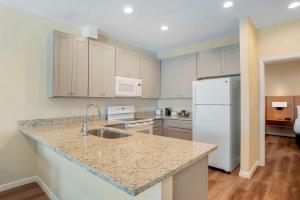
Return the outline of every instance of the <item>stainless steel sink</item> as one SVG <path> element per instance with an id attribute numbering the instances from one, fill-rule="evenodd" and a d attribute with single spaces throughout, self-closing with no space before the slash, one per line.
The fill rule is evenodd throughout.
<path id="1" fill-rule="evenodd" d="M 88 134 L 104 138 L 111 139 L 116 139 L 131 136 L 128 134 L 116 132 L 112 130 L 106 129 L 100 129 L 98 130 L 92 130 L 88 131 Z"/>

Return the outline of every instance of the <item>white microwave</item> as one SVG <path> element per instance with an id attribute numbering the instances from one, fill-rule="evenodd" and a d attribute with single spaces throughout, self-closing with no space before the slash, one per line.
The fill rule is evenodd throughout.
<path id="1" fill-rule="evenodd" d="M 141 79 L 129 78 L 125 77 L 115 76 L 115 96 L 120 97 L 140 97 L 142 93 L 142 81 Z"/>

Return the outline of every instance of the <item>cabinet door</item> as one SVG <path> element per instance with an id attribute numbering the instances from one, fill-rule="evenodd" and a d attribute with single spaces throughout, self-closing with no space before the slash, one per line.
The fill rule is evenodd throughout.
<path id="1" fill-rule="evenodd" d="M 178 58 L 171 58 L 162 61 L 161 72 L 161 97 L 164 98 L 178 98 L 179 96 L 179 63 Z"/>
<path id="2" fill-rule="evenodd" d="M 116 74 L 119 76 L 121 76 L 133 78 L 140 78 L 140 55 L 137 53 L 130 51 L 118 48 L 117 47 L 116 54 Z"/>
<path id="3" fill-rule="evenodd" d="M 195 79 L 196 81 L 196 64 L 197 66 L 196 59 L 196 53 L 192 54 L 186 55 L 180 57 L 180 69 L 179 73 L 180 79 L 179 78 L 180 92 L 180 98 L 192 98 L 192 83 Z"/>
<path id="4" fill-rule="evenodd" d="M 88 40 L 81 38 L 74 38 L 73 41 L 73 58 L 72 79 L 72 96 L 76 96 L 81 97 L 88 96 Z"/>
<path id="5" fill-rule="evenodd" d="M 230 75 L 239 74 L 240 72 L 240 49 L 238 45 L 234 45 L 236 46 L 232 46 L 226 47 L 222 49 L 223 63 L 223 71 L 226 75 Z"/>
<path id="6" fill-rule="evenodd" d="M 154 58 L 147 56 L 142 55 L 141 58 L 141 70 L 142 88 L 142 98 L 154 98 L 154 91 L 156 88 L 155 78 L 156 68 L 156 63 Z"/>
<path id="7" fill-rule="evenodd" d="M 102 76 L 103 78 L 103 44 L 99 42 L 91 41 L 89 41 L 89 96 L 92 97 L 101 97 L 102 95 L 103 81 Z"/>
<path id="8" fill-rule="evenodd" d="M 208 77 L 218 76 L 222 74 L 222 62 L 221 49 L 217 48 L 216 49 L 212 49 L 203 51 L 198 53 L 197 73 L 197 77 L 199 78 Z"/>
<path id="9" fill-rule="evenodd" d="M 50 96 L 71 96 L 72 94 L 72 69 L 73 61 L 72 57 L 73 51 L 72 52 L 73 46 L 73 37 L 70 35 L 58 32 L 54 32 L 53 39 L 53 72 L 52 82 L 50 87 L 52 87 L 52 95 Z"/>
<path id="10" fill-rule="evenodd" d="M 153 134 L 156 135 L 163 136 L 163 131 L 162 127 L 156 127 L 154 128 L 153 129 Z"/>
<path id="11" fill-rule="evenodd" d="M 155 78 L 154 76 L 155 80 L 154 81 L 155 85 L 154 98 L 160 98 L 161 86 L 161 64 L 160 60 L 156 60 L 155 73 Z"/>
<path id="12" fill-rule="evenodd" d="M 115 95 L 115 74 L 116 58 L 115 47 L 113 46 L 107 45 L 103 45 L 103 64 L 102 83 L 102 92 L 105 98 L 106 97 L 114 97 Z"/>
<path id="13" fill-rule="evenodd" d="M 98 42 L 93 41 L 89 41 L 89 97 L 114 97 L 114 86 L 115 66 L 115 47 Z"/>

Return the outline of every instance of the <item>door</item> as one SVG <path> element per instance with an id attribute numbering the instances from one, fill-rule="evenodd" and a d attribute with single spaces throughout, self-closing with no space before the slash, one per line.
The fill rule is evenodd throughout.
<path id="1" fill-rule="evenodd" d="M 196 81 L 196 53 L 192 54 L 186 55 L 180 57 L 180 66 L 179 70 L 180 81 L 180 98 L 192 98 L 192 90 L 193 92 L 192 83 L 195 79 Z"/>
<path id="2" fill-rule="evenodd" d="M 54 47 L 53 51 L 54 55 L 53 60 L 54 63 L 53 68 L 53 83 L 52 88 L 53 96 L 71 96 L 72 94 L 72 77 L 73 55 L 73 37 L 70 35 L 58 32 L 54 32 Z"/>
<path id="3" fill-rule="evenodd" d="M 223 72 L 228 75 L 240 74 L 240 50 L 239 46 L 235 45 L 235 46 L 226 47 L 222 49 L 223 63 Z"/>
<path id="4" fill-rule="evenodd" d="M 72 96 L 83 97 L 89 96 L 88 95 L 88 40 L 81 38 L 77 37 L 79 38 L 74 38 L 73 43 L 73 60 L 72 81 Z"/>
<path id="5" fill-rule="evenodd" d="M 209 165 L 216 168 L 223 169 L 228 171 L 230 166 L 230 123 L 230 105 L 194 105 L 194 111 L 193 109 L 194 114 L 193 125 L 193 140 L 205 143 L 216 144 L 218 148 L 209 155 Z"/>
<path id="6" fill-rule="evenodd" d="M 206 105 L 229 105 L 230 103 L 230 88 L 231 82 L 230 78 L 218 78 L 216 79 L 209 79 L 197 81 L 194 82 L 194 104 L 201 105 L 199 104 Z"/>
<path id="7" fill-rule="evenodd" d="M 161 97 L 164 98 L 176 98 L 180 97 L 179 94 L 179 63 L 178 58 L 171 58 L 162 61 L 161 72 Z"/>
<path id="8" fill-rule="evenodd" d="M 118 48 L 116 50 L 116 72 L 117 76 L 120 76 L 132 78 L 140 78 L 140 55 L 137 53 L 131 51 Z"/>
<path id="9" fill-rule="evenodd" d="M 198 78 L 209 77 L 218 76 L 222 74 L 223 74 L 222 69 L 222 62 L 221 49 L 217 48 L 216 49 L 212 49 L 199 52 L 198 54 L 197 73 L 198 74 L 197 76 Z"/>

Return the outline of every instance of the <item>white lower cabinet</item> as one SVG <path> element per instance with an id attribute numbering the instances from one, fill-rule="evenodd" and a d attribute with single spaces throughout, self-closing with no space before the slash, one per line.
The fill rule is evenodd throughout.
<path id="1" fill-rule="evenodd" d="M 171 120 L 164 120 L 164 136 L 174 138 L 187 140 L 191 141 L 192 139 L 192 121 L 175 120 L 173 119 Z"/>

